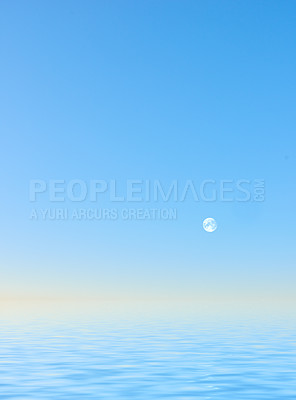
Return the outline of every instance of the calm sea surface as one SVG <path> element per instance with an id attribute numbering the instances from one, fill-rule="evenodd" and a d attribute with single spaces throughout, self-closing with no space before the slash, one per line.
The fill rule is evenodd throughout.
<path id="1" fill-rule="evenodd" d="M 149 319 L 145 318 L 129 320 L 87 319 L 72 321 L 56 321 L 37 318 L 36 320 L 18 322 L 2 319 L 0 337 L 0 399 L 38 400 L 47 399 L 55 400 L 72 399 L 157 399 L 225 399 L 229 400 L 257 399 L 296 400 L 296 347 L 295 324 L 279 322 L 245 321 L 228 323 L 221 321 L 181 320 Z"/>

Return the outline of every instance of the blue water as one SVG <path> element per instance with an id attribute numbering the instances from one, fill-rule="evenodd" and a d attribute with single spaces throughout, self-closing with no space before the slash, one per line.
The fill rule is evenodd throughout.
<path id="1" fill-rule="evenodd" d="M 134 320 L 126 321 L 89 320 L 73 321 L 48 321 L 39 319 L 29 322 L 2 322 L 0 337 L 0 398 L 25 400 L 62 399 L 140 399 L 219 399 L 223 400 L 264 399 L 274 400 L 296 399 L 296 345 L 295 326 L 282 323 L 247 322 L 197 321 Z"/>

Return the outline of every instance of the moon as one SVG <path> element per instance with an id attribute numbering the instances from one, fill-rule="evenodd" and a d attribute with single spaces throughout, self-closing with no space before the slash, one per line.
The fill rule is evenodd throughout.
<path id="1" fill-rule="evenodd" d="M 206 218 L 203 222 L 203 227 L 206 232 L 214 232 L 217 228 L 217 223 L 214 218 Z"/>

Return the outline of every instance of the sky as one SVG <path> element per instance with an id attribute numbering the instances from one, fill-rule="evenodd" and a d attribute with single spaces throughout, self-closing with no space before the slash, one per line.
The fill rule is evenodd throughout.
<path id="1" fill-rule="evenodd" d="M 4 1 L 0 2 L 1 90 L 0 94 L 1 248 L 0 257 L 1 275 L 0 286 L 1 298 L 63 297 L 80 299 L 89 298 L 144 300 L 225 299 L 233 304 L 243 298 L 249 301 L 286 302 L 285 308 L 295 300 L 295 214 L 296 180 L 295 129 L 296 5 L 294 1 L 115 1 Z M 96 202 L 73 202 L 68 198 L 62 203 L 51 202 L 48 191 L 38 194 L 36 203 L 29 202 L 29 189 L 31 180 L 42 180 L 48 185 L 50 180 L 80 180 L 90 185 L 91 180 L 116 181 L 119 192 L 124 192 L 128 180 L 160 181 L 167 190 L 173 180 L 182 186 L 190 179 L 198 184 L 206 180 L 215 180 L 217 188 L 222 180 L 247 180 L 254 183 L 256 179 L 264 181 L 264 201 L 196 201 L 189 195 L 186 201 L 152 202 L 113 202 L 106 193 Z M 173 220 L 31 220 L 31 210 L 58 208 L 115 208 L 120 214 L 124 208 L 175 208 L 178 216 Z M 219 228 L 213 233 L 203 231 L 202 222 L 207 217 L 215 217 Z"/>

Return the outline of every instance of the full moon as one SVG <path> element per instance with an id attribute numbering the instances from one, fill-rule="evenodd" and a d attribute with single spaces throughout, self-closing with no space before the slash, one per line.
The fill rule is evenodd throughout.
<path id="1" fill-rule="evenodd" d="M 203 227 L 206 232 L 214 232 L 217 228 L 217 222 L 212 218 L 206 218 L 203 222 Z"/>

